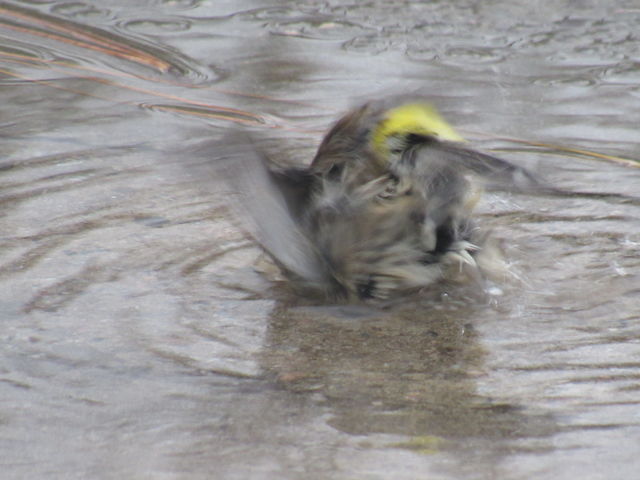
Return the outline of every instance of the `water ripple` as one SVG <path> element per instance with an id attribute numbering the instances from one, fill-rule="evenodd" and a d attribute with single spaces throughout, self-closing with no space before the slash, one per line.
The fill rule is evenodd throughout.
<path id="1" fill-rule="evenodd" d="M 561 1 L 433 2 L 404 1 L 262 5 L 260 1 L 218 2 L 148 0 L 144 2 L 0 2 L 0 93 L 5 113 L 0 146 L 0 378 L 6 451 L 3 473 L 11 478 L 93 477 L 100 471 L 121 479 L 160 476 L 194 478 L 296 478 L 308 471 L 324 478 L 552 479 L 633 478 L 637 471 L 638 409 L 640 405 L 640 259 L 638 170 L 575 153 L 581 149 L 637 158 L 637 8 Z M 391 90 L 427 92 L 455 125 L 488 138 L 511 136 L 547 146 L 496 150 L 496 154 L 531 167 L 559 190 L 554 194 L 487 193 L 478 206 L 479 218 L 504 249 L 510 275 L 491 287 L 501 295 L 487 295 L 472 286 L 444 285 L 418 298 L 385 308 L 312 305 L 292 294 L 241 228 L 231 193 L 216 170 L 216 140 L 240 124 L 263 138 L 273 162 L 308 164 L 323 131 L 354 98 L 366 99 Z M 206 160 L 212 167 L 206 175 L 195 165 Z M 507 142 L 488 140 L 487 146 L 499 148 Z M 198 154 L 193 145 L 210 146 Z"/>
<path id="2" fill-rule="evenodd" d="M 86 56 L 89 51 L 102 56 L 105 66 L 114 62 L 117 70 L 137 72 L 140 67 L 146 67 L 161 73 L 172 73 L 196 79 L 204 77 L 200 67 L 188 58 L 167 48 L 161 48 L 143 39 L 116 34 L 111 31 L 94 27 L 72 20 L 67 20 L 58 16 L 8 3 L 1 3 L 0 10 L 4 17 L 0 24 L 0 31 L 12 32 L 12 39 L 34 45 L 42 44 L 36 48 L 51 52 L 46 56 L 55 58 L 59 61 L 78 59 L 82 63 L 93 64 L 95 60 Z M 86 22 L 88 13 L 93 22 L 110 16 L 108 11 L 97 10 L 78 4 L 67 4 L 63 13 L 73 18 L 79 16 Z M 61 6 L 53 6 L 52 11 L 57 14 L 56 9 L 60 10 Z"/>

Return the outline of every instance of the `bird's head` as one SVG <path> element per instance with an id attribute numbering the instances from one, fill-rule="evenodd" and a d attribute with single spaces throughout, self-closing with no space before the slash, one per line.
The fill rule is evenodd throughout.
<path id="1" fill-rule="evenodd" d="M 392 155 L 400 153 L 410 145 L 413 137 L 426 137 L 455 142 L 465 141 L 440 115 L 434 107 L 425 102 L 413 102 L 403 104 L 385 111 L 381 114 L 381 118 L 376 125 L 371 134 L 371 148 L 379 158 L 388 158 Z"/>

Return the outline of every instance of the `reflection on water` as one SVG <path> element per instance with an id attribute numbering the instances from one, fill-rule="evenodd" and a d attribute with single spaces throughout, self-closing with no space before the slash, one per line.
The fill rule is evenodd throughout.
<path id="1" fill-rule="evenodd" d="M 443 302 L 436 305 L 410 305 L 387 312 L 359 310 L 354 308 L 288 309 L 275 309 L 267 336 L 267 347 L 263 353 L 263 366 L 285 389 L 297 392 L 317 392 L 331 407 L 332 415 L 329 424 L 340 430 L 353 434 L 385 433 L 422 437 L 429 436 L 451 439 L 463 439 L 480 436 L 484 438 L 499 439 L 513 435 L 522 436 L 535 435 L 524 424 L 517 406 L 494 402 L 476 393 L 475 379 L 483 374 L 484 355 L 473 328 L 474 308 L 460 300 L 456 302 L 444 295 Z"/>
<path id="2" fill-rule="evenodd" d="M 480 219 L 503 241 L 516 283 L 507 280 L 486 296 L 475 290 L 445 286 L 428 298 L 381 310 L 307 305 L 264 276 L 260 253 L 236 224 L 229 190 L 194 168 L 194 146 L 246 124 L 267 140 L 268 150 L 282 162 L 309 162 L 322 131 L 351 102 L 389 91 L 427 91 L 453 124 L 481 140 L 486 133 L 571 145 L 637 159 L 638 9 L 632 3 L 580 5 L 570 2 L 434 2 L 367 2 L 355 5 L 314 1 L 265 5 L 250 1 L 216 2 L 20 2 L 0 2 L 0 95 L 3 105 L 0 171 L 0 382 L 3 478 L 162 478 L 511 479 L 633 478 L 639 467 L 636 444 L 640 441 L 640 199 L 637 194 L 640 170 L 599 160 L 548 154 L 499 141 L 478 142 L 486 147 L 512 148 L 503 155 L 537 170 L 567 195 L 487 194 L 479 207 Z"/>

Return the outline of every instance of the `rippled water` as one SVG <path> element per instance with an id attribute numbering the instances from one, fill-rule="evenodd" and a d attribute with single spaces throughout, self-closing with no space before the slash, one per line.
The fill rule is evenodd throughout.
<path id="1" fill-rule="evenodd" d="M 482 138 L 515 137 L 639 159 L 640 9 L 636 2 L 442 2 L 223 2 L 176 1 L 112 2 L 95 3 L 43 1 L 0 2 L 0 97 L 2 101 L 0 180 L 0 417 L 2 478 L 369 479 L 630 479 L 640 471 L 640 169 L 605 161 Z M 308 162 L 324 128 L 354 100 L 417 89 L 429 93 L 449 120 L 484 147 L 509 147 L 503 156 L 530 166 L 570 194 L 555 196 L 490 193 L 480 207 L 482 218 L 503 239 L 513 276 L 485 295 L 467 288 L 444 288 L 429 299 L 389 309 L 306 306 L 259 273 L 260 252 L 241 232 L 226 205 L 230 193 L 192 169 L 194 146 L 243 124 L 272 140 L 283 161 Z"/>

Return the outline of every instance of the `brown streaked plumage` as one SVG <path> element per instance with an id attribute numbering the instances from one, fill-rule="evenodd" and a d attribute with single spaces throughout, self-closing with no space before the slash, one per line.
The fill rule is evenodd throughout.
<path id="1" fill-rule="evenodd" d="M 346 114 L 332 127 L 323 140 L 310 166 L 305 168 L 281 168 L 272 163 L 245 139 L 229 156 L 233 157 L 233 182 L 243 194 L 244 204 L 253 220 L 252 233 L 296 286 L 315 291 L 334 301 L 384 300 L 425 288 L 447 277 L 449 270 L 469 269 L 475 276 L 482 276 L 481 258 L 486 248 L 486 236 L 470 217 L 480 191 L 478 179 L 484 178 L 507 189 L 525 188 L 538 185 L 535 178 L 527 171 L 501 159 L 475 151 L 458 142 L 449 141 L 439 134 L 455 138 L 452 129 L 424 104 L 424 100 L 408 97 L 395 97 L 365 104 Z M 434 126 L 429 123 L 432 114 L 436 116 Z"/>

